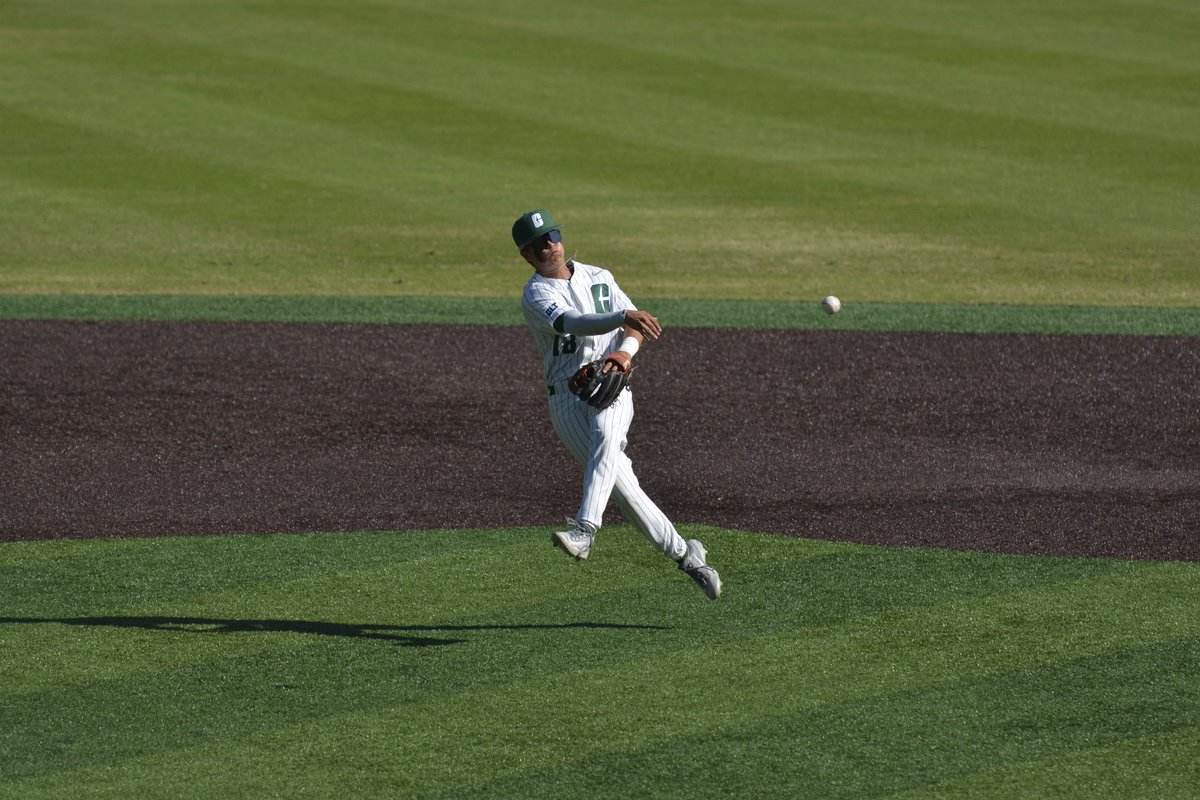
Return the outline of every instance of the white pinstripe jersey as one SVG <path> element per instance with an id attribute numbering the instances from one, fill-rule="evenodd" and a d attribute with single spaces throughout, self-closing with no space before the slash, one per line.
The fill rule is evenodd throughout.
<path id="1" fill-rule="evenodd" d="M 548 279 L 535 272 L 525 286 L 522 298 L 522 308 L 526 322 L 532 331 L 543 359 L 544 379 L 548 385 L 569 379 L 583 364 L 603 357 L 617 348 L 622 338 L 622 327 L 608 333 L 595 336 L 560 334 L 553 328 L 553 322 L 569 307 L 586 314 L 633 310 L 637 308 L 619 287 L 610 272 L 598 267 L 573 261 L 574 272 L 570 280 Z"/>

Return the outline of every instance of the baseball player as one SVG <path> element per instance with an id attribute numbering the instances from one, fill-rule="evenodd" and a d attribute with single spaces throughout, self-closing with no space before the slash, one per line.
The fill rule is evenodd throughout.
<path id="1" fill-rule="evenodd" d="M 626 387 L 609 407 L 597 408 L 573 394 L 567 385 L 583 365 L 603 360 L 602 371 L 629 372 L 633 357 L 646 339 L 658 339 L 662 329 L 655 316 L 637 309 L 607 270 L 566 259 L 559 227 L 546 211 L 541 209 L 524 213 L 512 226 L 513 241 L 534 271 L 523 291 L 522 310 L 541 354 L 551 418 L 555 432 L 584 469 L 582 501 L 569 529 L 551 534 L 554 545 L 576 559 L 587 559 L 610 497 L 614 497 L 624 516 L 661 552 L 672 559 L 714 600 L 722 594 L 718 571 L 706 563 L 706 549 L 699 540 L 683 540 L 671 522 L 640 487 L 625 449 L 627 432 L 634 414 L 632 392 Z"/>

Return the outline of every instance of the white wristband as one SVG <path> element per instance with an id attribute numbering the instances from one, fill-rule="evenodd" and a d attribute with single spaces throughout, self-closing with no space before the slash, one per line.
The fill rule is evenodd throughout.
<path id="1" fill-rule="evenodd" d="M 638 352 L 640 345 L 639 340 L 630 336 L 626 336 L 623 340 L 617 350 L 628 353 L 632 357 Z"/>

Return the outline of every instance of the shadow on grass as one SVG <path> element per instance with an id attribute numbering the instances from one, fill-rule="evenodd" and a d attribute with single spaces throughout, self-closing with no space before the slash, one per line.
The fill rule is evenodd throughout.
<path id="1" fill-rule="evenodd" d="M 310 634 L 324 636 L 382 640 L 408 647 L 438 646 L 463 643 L 466 639 L 430 637 L 416 634 L 442 632 L 552 630 L 583 629 L 664 630 L 663 626 L 584 622 L 553 624 L 494 625 L 427 625 L 409 626 L 341 623 L 294 620 L 242 620 L 187 617 L 147 616 L 99 616 L 66 618 L 24 618 L 0 617 L 0 624 L 42 624 L 51 623 L 89 627 L 108 627 L 208 634 L 274 632 Z"/>

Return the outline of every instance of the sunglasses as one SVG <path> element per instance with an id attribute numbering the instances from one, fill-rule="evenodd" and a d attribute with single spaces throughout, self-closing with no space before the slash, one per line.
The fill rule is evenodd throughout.
<path id="1" fill-rule="evenodd" d="M 531 243 L 537 250 L 541 250 L 551 243 L 562 243 L 562 237 L 559 230 L 555 229 L 537 238 Z"/>

